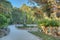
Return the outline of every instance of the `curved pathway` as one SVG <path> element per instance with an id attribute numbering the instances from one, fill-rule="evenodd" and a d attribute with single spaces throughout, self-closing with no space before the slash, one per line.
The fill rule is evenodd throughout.
<path id="1" fill-rule="evenodd" d="M 9 26 L 10 30 L 10 34 L 0 39 L 1 40 L 42 40 L 40 39 L 34 35 L 30 33 L 26 30 L 21 30 L 14 27 L 16 26 L 13 25 L 11 25 Z"/>

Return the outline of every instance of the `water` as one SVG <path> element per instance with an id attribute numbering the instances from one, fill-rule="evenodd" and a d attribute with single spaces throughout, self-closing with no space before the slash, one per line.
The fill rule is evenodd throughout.
<path id="1" fill-rule="evenodd" d="M 0 38 L 0 40 L 42 40 L 40 39 L 27 31 L 28 30 L 22 30 L 15 28 L 15 26 L 14 25 L 10 25 L 9 28 L 10 28 L 10 32 L 9 35 L 6 36 L 2 38 Z"/>

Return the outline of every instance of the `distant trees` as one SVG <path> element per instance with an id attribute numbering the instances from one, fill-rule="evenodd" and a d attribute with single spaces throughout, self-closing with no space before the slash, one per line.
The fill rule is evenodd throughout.
<path id="1" fill-rule="evenodd" d="M 25 20 L 27 24 L 31 24 L 35 23 L 34 11 L 33 9 L 32 11 L 32 7 L 30 7 L 25 4 L 24 3 L 20 9 L 24 12 L 25 18 Z"/>
<path id="2" fill-rule="evenodd" d="M 12 20 L 13 23 L 22 24 L 24 21 L 23 22 L 24 18 L 24 12 L 23 12 L 18 8 L 14 7 L 16 8 L 13 8 L 12 14 L 12 18 L 13 22 Z"/>

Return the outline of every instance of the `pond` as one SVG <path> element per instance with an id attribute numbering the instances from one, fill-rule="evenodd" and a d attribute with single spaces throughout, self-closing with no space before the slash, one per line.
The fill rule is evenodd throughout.
<path id="1" fill-rule="evenodd" d="M 0 38 L 0 40 L 41 40 L 41 39 L 32 34 L 27 31 L 29 30 L 23 30 L 15 28 L 15 25 L 11 25 L 9 26 L 10 30 L 10 31 L 9 35 L 6 36 L 2 38 Z"/>

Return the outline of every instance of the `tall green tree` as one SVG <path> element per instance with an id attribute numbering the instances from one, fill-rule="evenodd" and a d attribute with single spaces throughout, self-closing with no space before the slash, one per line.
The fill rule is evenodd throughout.
<path id="1" fill-rule="evenodd" d="M 24 18 L 24 12 L 23 12 L 18 8 L 14 7 L 16 8 L 13 8 L 12 15 L 13 23 L 17 23 L 22 24 L 24 21 L 23 22 Z"/>
<path id="2" fill-rule="evenodd" d="M 12 18 L 11 14 L 12 10 L 12 6 L 10 2 L 6 0 L 0 0 L 0 14 L 2 14 L 6 16 L 7 18 L 11 19 Z"/>

